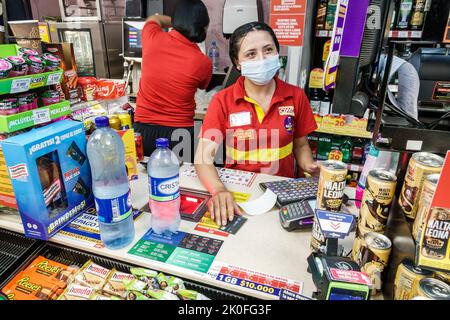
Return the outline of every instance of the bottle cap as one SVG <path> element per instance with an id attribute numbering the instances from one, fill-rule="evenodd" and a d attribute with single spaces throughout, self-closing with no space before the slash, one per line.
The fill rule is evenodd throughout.
<path id="1" fill-rule="evenodd" d="M 105 116 L 95 117 L 95 124 L 97 128 L 105 127 L 109 127 L 109 118 Z"/>
<path id="2" fill-rule="evenodd" d="M 169 146 L 169 142 L 167 138 L 158 138 L 156 141 L 156 147 L 159 148 L 168 148 Z"/>

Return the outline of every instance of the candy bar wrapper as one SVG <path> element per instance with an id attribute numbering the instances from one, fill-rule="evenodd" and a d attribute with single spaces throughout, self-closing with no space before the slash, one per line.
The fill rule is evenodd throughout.
<path id="1" fill-rule="evenodd" d="M 184 283 L 181 279 L 174 277 L 166 277 L 163 273 L 159 273 L 157 277 L 158 283 L 161 289 L 176 294 L 177 291 L 181 289 L 185 289 Z"/>
<path id="2" fill-rule="evenodd" d="M 95 293 L 94 289 L 90 287 L 79 285 L 74 283 L 70 285 L 66 288 L 66 289 L 61 295 L 58 299 L 59 300 L 91 300 Z"/>
<path id="3" fill-rule="evenodd" d="M 149 288 L 160 289 L 159 284 L 156 278 L 158 274 L 158 272 L 153 270 L 142 268 L 131 268 L 130 271 L 135 277 L 141 281 L 145 282 L 148 284 Z"/>
<path id="4" fill-rule="evenodd" d="M 81 195 L 86 199 L 88 199 L 89 198 L 91 194 L 91 190 L 90 189 L 85 183 L 82 179 L 81 176 L 77 181 L 73 189 L 72 190 L 77 193 Z"/>
<path id="5" fill-rule="evenodd" d="M 111 270 L 103 267 L 94 263 L 89 259 L 83 266 L 78 273 L 75 278 L 75 283 L 84 286 L 92 288 L 97 291 L 100 291 L 103 287 L 111 272 Z"/>
<path id="6" fill-rule="evenodd" d="M 25 270 L 25 271 L 38 274 L 42 276 L 47 277 L 56 281 L 62 281 L 61 286 L 64 287 L 72 280 L 74 275 L 78 269 L 75 267 L 70 267 L 66 265 L 53 261 L 42 256 L 38 256 Z"/>
<path id="7" fill-rule="evenodd" d="M 135 279 L 135 276 L 131 274 L 121 272 L 113 269 L 110 274 L 102 290 L 104 295 L 111 296 L 116 296 L 122 298 L 126 297 L 127 290 L 125 284 Z"/>
<path id="8" fill-rule="evenodd" d="M 179 289 L 177 293 L 181 300 L 210 300 L 210 299 L 202 294 L 192 290 Z"/>
<path id="9" fill-rule="evenodd" d="M 50 279 L 39 274 L 22 271 L 13 278 L 1 291 L 7 296 L 9 300 L 51 300 L 62 291 L 66 285 L 54 279 Z"/>
<path id="10" fill-rule="evenodd" d="M 75 142 L 76 141 L 72 142 L 68 150 L 67 151 L 67 155 L 77 162 L 82 166 L 86 159 L 86 157 Z"/>
<path id="11" fill-rule="evenodd" d="M 180 300 L 176 295 L 164 290 L 152 289 L 148 290 L 147 290 L 145 294 L 148 296 L 157 300 Z"/>

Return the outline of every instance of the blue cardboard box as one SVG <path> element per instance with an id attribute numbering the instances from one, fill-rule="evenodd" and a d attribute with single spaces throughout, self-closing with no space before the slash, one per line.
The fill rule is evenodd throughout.
<path id="1" fill-rule="evenodd" d="M 89 207 L 93 206 L 93 198 L 90 168 L 86 154 L 86 138 L 83 124 L 70 120 L 63 120 L 2 141 L 2 146 L 6 163 L 16 197 L 26 236 L 39 239 L 47 240 Z"/>

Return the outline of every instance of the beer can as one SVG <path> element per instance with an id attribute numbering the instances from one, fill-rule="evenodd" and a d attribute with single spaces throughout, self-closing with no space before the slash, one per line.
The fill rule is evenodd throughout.
<path id="1" fill-rule="evenodd" d="M 355 239 L 353 245 L 352 254 L 352 258 L 355 262 L 357 258 L 357 257 L 364 242 L 364 236 L 368 233 L 373 232 L 373 230 L 366 228 L 358 223 L 357 228 L 356 226 Z"/>
<path id="2" fill-rule="evenodd" d="M 398 267 L 395 278 L 394 283 L 394 300 L 409 300 L 416 296 L 419 283 L 420 280 L 424 278 L 432 277 L 433 272 L 416 266 L 410 259 L 404 259 Z"/>
<path id="3" fill-rule="evenodd" d="M 377 232 L 383 232 L 387 222 L 391 204 L 393 200 L 395 193 L 397 177 L 389 171 L 380 169 L 376 169 L 369 172 L 366 182 L 366 187 L 363 194 L 362 202 L 360 212 L 359 225 Z"/>
<path id="4" fill-rule="evenodd" d="M 440 280 L 433 278 L 425 278 L 420 280 L 418 285 L 417 296 L 428 298 L 432 300 L 450 300 L 450 286 L 444 282 Z"/>
<path id="5" fill-rule="evenodd" d="M 450 273 L 444 272 L 435 272 L 435 278 L 436 278 L 450 285 Z"/>
<path id="6" fill-rule="evenodd" d="M 340 211 L 346 184 L 347 166 L 343 162 L 332 160 L 322 162 L 318 186 L 318 190 L 316 202 L 316 209 L 336 212 Z M 325 238 L 321 231 L 316 217 L 314 217 L 314 221 L 312 229 L 312 234 L 310 248 L 315 252 L 319 251 L 321 247 L 325 245 Z"/>
<path id="7" fill-rule="evenodd" d="M 424 224 L 424 235 L 423 237 L 421 254 L 425 257 L 438 261 L 442 261 L 446 258 L 447 250 L 449 243 L 449 236 L 450 214 L 450 209 L 439 207 L 432 207 Z"/>
<path id="8" fill-rule="evenodd" d="M 121 126 L 123 130 L 130 129 L 132 128 L 132 122 L 130 114 L 127 112 L 122 113 L 118 114 L 118 118 L 120 119 L 121 125 Z"/>
<path id="9" fill-rule="evenodd" d="M 374 295 L 382 290 L 382 272 L 388 263 L 392 245 L 391 240 L 382 234 L 374 232 L 365 234 L 362 246 L 355 260 L 361 268 L 361 272 L 367 273 L 372 282 L 371 294 Z"/>
<path id="10" fill-rule="evenodd" d="M 440 174 L 432 174 L 427 176 L 423 185 L 421 192 L 421 198 L 419 202 L 417 213 L 413 225 L 412 234 L 416 242 L 420 242 L 422 231 L 423 225 L 427 214 L 430 208 L 433 197 L 439 180 Z"/>
<path id="11" fill-rule="evenodd" d="M 413 154 L 408 166 L 401 192 L 399 198 L 399 204 L 407 218 L 414 220 L 418 207 L 418 201 L 420 198 L 420 193 L 422 185 L 426 177 L 430 174 L 441 172 L 444 160 L 443 158 L 437 155 L 426 152 L 419 152 Z"/>
<path id="12" fill-rule="evenodd" d="M 118 116 L 114 115 L 110 115 L 112 116 L 109 116 L 109 123 L 111 128 L 117 130 L 122 130 L 121 122 Z"/>

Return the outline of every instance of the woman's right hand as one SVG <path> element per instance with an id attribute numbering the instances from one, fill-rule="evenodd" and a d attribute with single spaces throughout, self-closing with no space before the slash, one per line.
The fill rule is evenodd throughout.
<path id="1" fill-rule="evenodd" d="M 215 221 L 217 225 L 222 226 L 226 225 L 228 220 L 231 221 L 234 219 L 234 214 L 242 216 L 242 212 L 234 200 L 232 193 L 226 190 L 222 190 L 215 193 L 209 201 L 208 205 L 209 211 L 211 215 L 211 219 Z"/>

